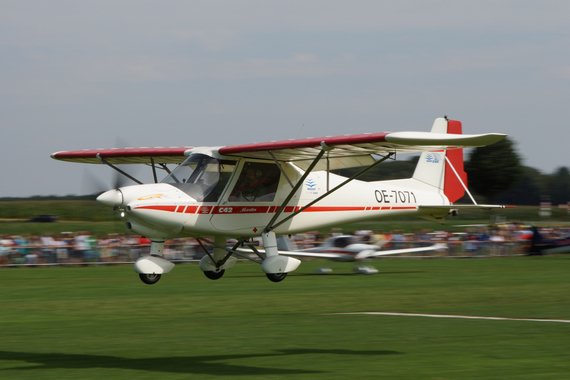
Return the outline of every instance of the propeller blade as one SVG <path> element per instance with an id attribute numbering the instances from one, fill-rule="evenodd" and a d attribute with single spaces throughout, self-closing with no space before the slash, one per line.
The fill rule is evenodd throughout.
<path id="1" fill-rule="evenodd" d="M 129 176 L 136 178 L 134 173 L 137 165 L 125 165 L 109 164 L 109 166 L 103 165 L 96 165 L 107 171 L 111 168 L 111 177 L 106 181 L 101 179 L 102 175 L 95 175 L 92 171 L 88 170 L 84 172 L 82 180 L 82 190 L 88 194 L 99 195 L 109 190 L 117 189 L 136 183 Z M 128 146 L 120 139 L 118 137 L 115 146 L 117 147 L 124 146 Z"/>
<path id="2" fill-rule="evenodd" d="M 82 173 L 81 185 L 81 189 L 82 193 L 90 195 L 99 195 L 108 190 L 109 190 L 108 184 L 99 177 L 94 174 L 91 170 L 84 170 Z"/>

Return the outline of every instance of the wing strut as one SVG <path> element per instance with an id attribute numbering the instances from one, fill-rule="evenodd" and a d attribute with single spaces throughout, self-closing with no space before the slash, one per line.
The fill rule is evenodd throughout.
<path id="1" fill-rule="evenodd" d="M 151 167 L 152 167 L 152 171 L 154 182 L 154 183 L 158 183 L 158 181 L 156 169 L 155 162 L 153 157 L 150 157 Z"/>
<path id="2" fill-rule="evenodd" d="M 312 163 L 305 173 L 299 180 L 295 187 L 280 207 L 277 212 L 265 228 L 264 231 L 268 232 L 276 228 L 294 217 L 309 207 L 313 205 L 347 184 L 365 173 L 381 163 L 393 157 L 396 153 L 391 152 L 381 158 L 358 172 L 332 189 L 329 190 L 324 194 L 310 202 L 277 223 L 275 222 L 284 209 L 285 205 L 286 205 L 314 167 L 325 151 L 325 148 L 323 148 Z"/>
<path id="3" fill-rule="evenodd" d="M 223 248 L 228 253 L 220 260 L 216 261 L 215 259 L 205 246 L 200 238 L 195 238 L 201 248 L 211 261 L 217 268 L 221 268 L 228 260 L 232 255 L 236 253 L 238 248 L 243 244 L 246 239 L 241 239 L 236 242 L 231 248 Z"/>
<path id="4" fill-rule="evenodd" d="M 281 172 L 284 176 L 291 187 L 293 188 L 294 186 L 291 180 L 287 174 L 285 170 L 283 170 L 282 166 L 280 161 L 278 161 L 274 154 L 270 151 L 269 150 L 269 154 L 274 161 L 276 165 L 277 165 Z"/>
<path id="5" fill-rule="evenodd" d="M 161 163 L 158 165 L 160 165 L 163 170 L 164 170 L 170 175 L 172 172 L 165 163 Z"/>
<path id="6" fill-rule="evenodd" d="M 286 206 L 300 187 L 326 151 L 330 149 L 324 142 L 321 142 L 321 149 L 313 161 L 309 166 L 301 178 L 297 182 L 290 192 L 289 194 L 279 207 L 275 214 L 264 229 L 264 232 L 267 233 L 271 231 L 276 227 L 273 224 L 283 212 Z M 280 223 L 276 225 L 281 225 L 281 221 Z"/>
<path id="7" fill-rule="evenodd" d="M 474 205 L 478 205 L 471 193 L 453 165 L 451 161 L 447 156 L 448 155 L 445 155 L 445 159 L 446 161 L 449 165 L 458 180 L 470 198 Z"/>
<path id="8" fill-rule="evenodd" d="M 106 160 L 98 154 L 97 155 L 97 156 L 101 161 L 102 162 L 118 172 L 123 175 L 135 182 L 139 184 L 143 184 L 144 183 L 140 181 L 121 169 L 119 168 L 115 165 Z"/>

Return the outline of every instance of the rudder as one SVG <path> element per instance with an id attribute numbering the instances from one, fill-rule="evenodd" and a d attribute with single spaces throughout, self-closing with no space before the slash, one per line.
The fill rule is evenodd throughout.
<path id="1" fill-rule="evenodd" d="M 455 202 L 464 196 L 467 183 L 467 175 L 464 169 L 464 163 L 463 148 L 459 149 L 446 150 L 446 161 L 444 177 L 444 194 L 446 195 L 450 202 Z M 462 122 L 455 120 L 448 120 L 447 127 L 447 133 L 456 134 L 462 134 Z"/>

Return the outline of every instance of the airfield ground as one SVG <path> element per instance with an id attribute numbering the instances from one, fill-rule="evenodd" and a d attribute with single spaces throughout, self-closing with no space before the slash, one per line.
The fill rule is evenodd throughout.
<path id="1" fill-rule="evenodd" d="M 507 257 L 488 259 L 383 259 L 375 262 L 381 274 L 368 276 L 351 274 L 352 264 L 308 261 L 282 283 L 269 283 L 256 264 L 240 263 L 220 281 L 207 280 L 195 264 L 182 264 L 153 287 L 142 284 L 129 266 L 1 269 L 0 379 L 205 379 L 209 378 L 280 379 L 487 379 L 568 379 L 570 368 L 570 321 L 570 255 L 539 257 Z M 538 321 L 432 318 L 419 316 L 345 315 L 350 312 L 387 312 L 560 320 L 556 322 Z M 333 275 L 316 275 L 314 270 L 323 265 L 334 268 Z"/>

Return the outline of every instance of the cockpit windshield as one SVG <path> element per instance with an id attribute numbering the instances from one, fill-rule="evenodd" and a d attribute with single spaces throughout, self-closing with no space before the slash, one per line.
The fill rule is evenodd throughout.
<path id="1" fill-rule="evenodd" d="M 226 160 L 221 160 L 202 154 L 191 154 L 182 164 L 181 164 L 172 171 L 162 182 L 170 184 L 180 189 L 199 202 L 216 202 L 222 193 L 234 170 L 236 165 L 236 161 Z"/>

